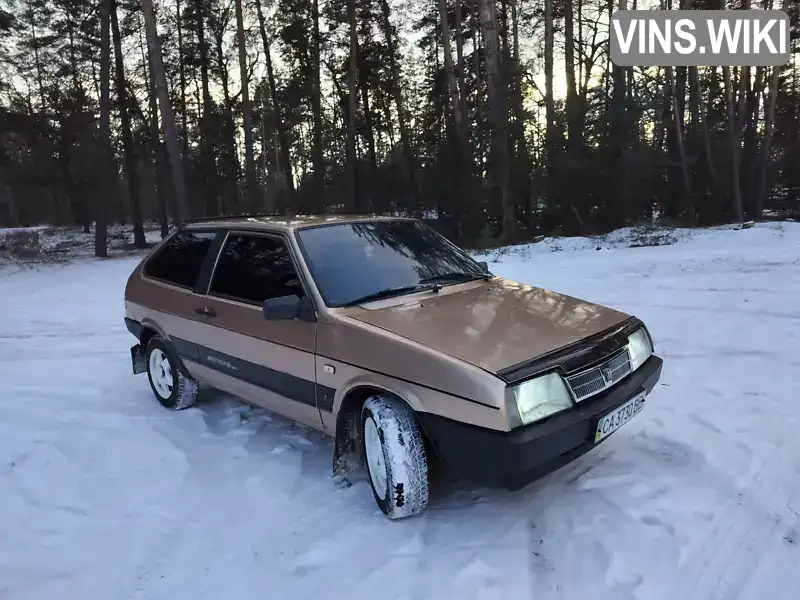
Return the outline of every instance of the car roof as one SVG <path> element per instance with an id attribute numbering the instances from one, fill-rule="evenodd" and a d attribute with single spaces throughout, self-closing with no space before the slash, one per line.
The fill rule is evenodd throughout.
<path id="1" fill-rule="evenodd" d="M 299 216 L 243 215 L 245 216 L 215 217 L 185 221 L 182 227 L 184 229 L 242 229 L 272 231 L 288 231 L 308 227 L 356 222 L 395 221 L 411 221 L 415 219 L 407 217 L 343 215 L 317 215 Z"/>

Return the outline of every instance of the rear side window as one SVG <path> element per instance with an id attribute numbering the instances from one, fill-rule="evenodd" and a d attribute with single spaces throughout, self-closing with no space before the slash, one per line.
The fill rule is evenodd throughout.
<path id="1" fill-rule="evenodd" d="M 289 251 L 284 240 L 277 237 L 230 234 L 218 260 L 209 291 L 210 294 L 259 305 L 268 299 L 291 295 L 303 296 L 303 289 Z"/>
<path id="2" fill-rule="evenodd" d="M 193 288 L 200 272 L 201 267 L 216 234 L 212 232 L 197 232 L 185 231 L 177 234 L 166 243 L 144 266 L 144 275 L 153 278 L 169 283 L 188 288 Z"/>

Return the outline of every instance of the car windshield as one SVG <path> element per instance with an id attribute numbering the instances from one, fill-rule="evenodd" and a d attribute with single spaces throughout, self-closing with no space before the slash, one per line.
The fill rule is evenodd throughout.
<path id="1" fill-rule="evenodd" d="M 339 307 L 379 298 L 410 293 L 419 289 L 476 279 L 486 275 L 485 271 L 465 253 L 427 226 L 418 221 L 408 220 L 355 222 L 313 227 L 298 230 L 296 234 L 310 271 L 327 305 L 331 307 Z"/>

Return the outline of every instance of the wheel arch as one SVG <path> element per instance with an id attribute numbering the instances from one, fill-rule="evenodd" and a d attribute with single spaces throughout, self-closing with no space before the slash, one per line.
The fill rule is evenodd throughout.
<path id="1" fill-rule="evenodd" d="M 374 396 L 390 397 L 408 406 L 416 414 L 414 406 L 400 394 L 375 384 L 369 383 L 362 383 L 353 386 L 346 391 L 341 401 L 337 412 L 334 442 L 333 471 L 334 475 L 342 475 L 359 470 L 363 465 L 363 458 L 361 450 L 361 424 L 360 420 L 361 410 L 367 399 Z M 429 445 L 429 441 L 420 423 L 417 419 L 427 449 Z"/>
<path id="2" fill-rule="evenodd" d="M 158 335 L 160 336 L 159 332 L 154 328 L 147 325 L 142 325 L 140 332 L 139 341 L 142 348 L 145 353 L 150 340 L 154 337 Z"/>
<path id="3" fill-rule="evenodd" d="M 148 345 L 153 338 L 158 337 L 165 348 L 170 358 L 184 376 L 192 377 L 169 338 L 165 335 L 151 322 L 145 320 L 142 324 L 139 340 L 143 355 L 146 357 Z"/>

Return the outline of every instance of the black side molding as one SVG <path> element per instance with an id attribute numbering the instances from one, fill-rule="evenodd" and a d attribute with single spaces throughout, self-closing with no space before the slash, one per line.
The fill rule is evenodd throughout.
<path id="1" fill-rule="evenodd" d="M 201 345 L 178 338 L 173 337 L 169 340 L 179 356 L 261 388 L 278 394 L 296 402 L 315 407 L 324 412 L 332 412 L 336 389 L 317 384 L 313 381 L 302 378 L 211 349 Z"/>

